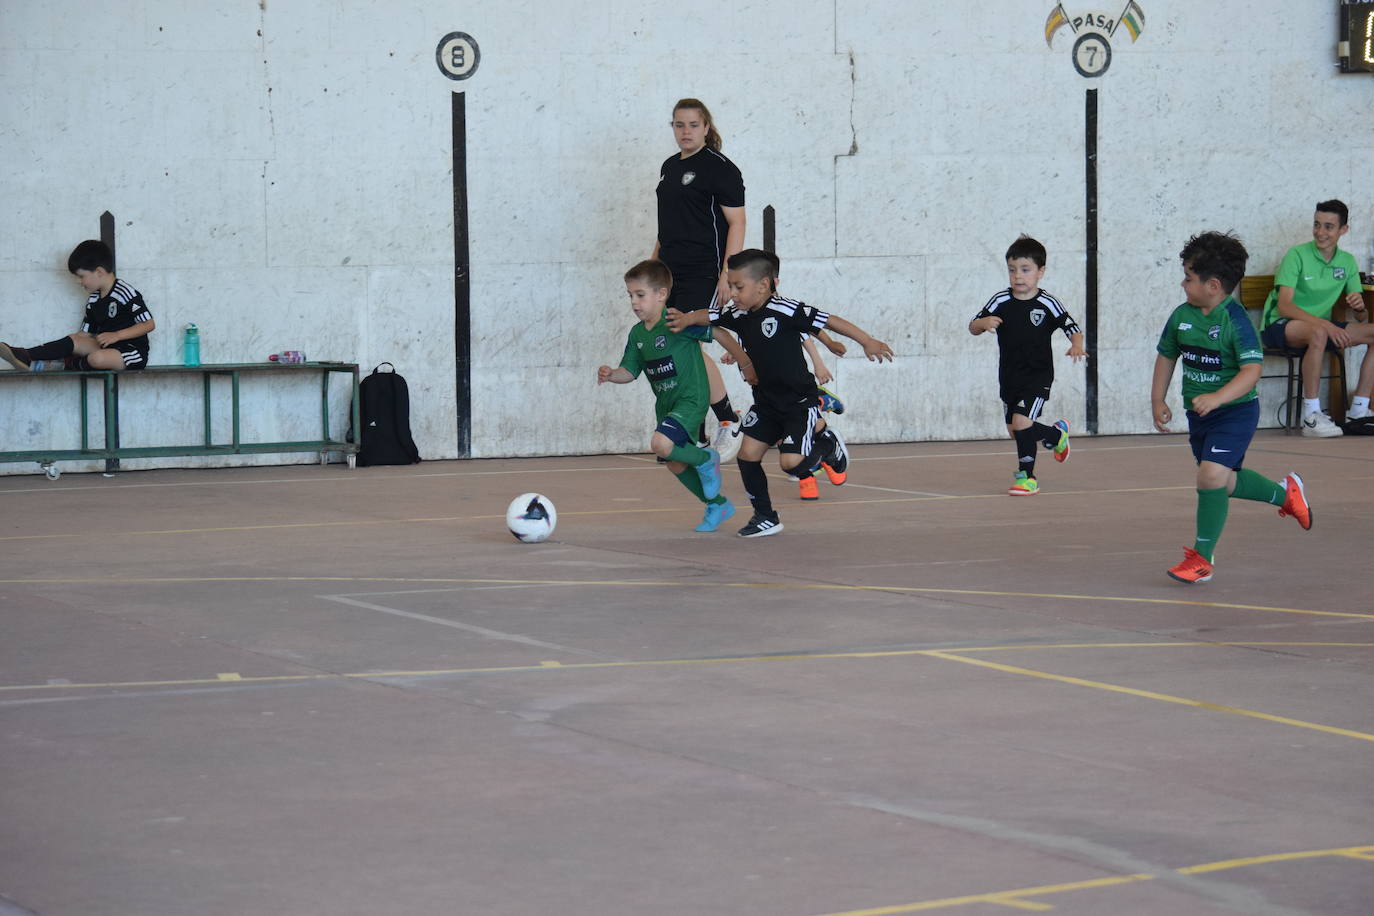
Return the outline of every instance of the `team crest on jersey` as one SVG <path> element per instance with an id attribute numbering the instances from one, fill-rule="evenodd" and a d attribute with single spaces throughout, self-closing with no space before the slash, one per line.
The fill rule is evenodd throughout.
<path id="1" fill-rule="evenodd" d="M 666 336 L 660 335 L 654 339 L 654 347 L 660 350 L 665 349 L 667 344 Z"/>
<path id="2" fill-rule="evenodd" d="M 743 427 L 752 427 L 757 423 L 758 419 L 757 415 L 754 410 L 750 409 L 741 422 Z"/>
<path id="3" fill-rule="evenodd" d="M 691 184 L 696 176 L 695 172 L 688 171 L 683 174 L 681 181 L 684 186 Z"/>
<path id="4" fill-rule="evenodd" d="M 1029 318 L 1033 326 L 1038 327 L 1042 324 L 1046 316 L 1046 312 L 1042 309 L 1036 308 L 1029 313 Z"/>
<path id="5" fill-rule="evenodd" d="M 778 322 L 775 317 L 769 316 L 763 320 L 760 326 L 761 331 L 765 337 L 770 339 L 774 337 L 778 329 Z"/>
<path id="6" fill-rule="evenodd" d="M 1346 268 L 1338 267 L 1333 269 L 1333 279 L 1342 280 L 1346 278 Z"/>
<path id="7" fill-rule="evenodd" d="M 1221 332 L 1221 327 L 1218 325 L 1210 327 L 1206 335 L 1212 340 L 1218 340 Z"/>

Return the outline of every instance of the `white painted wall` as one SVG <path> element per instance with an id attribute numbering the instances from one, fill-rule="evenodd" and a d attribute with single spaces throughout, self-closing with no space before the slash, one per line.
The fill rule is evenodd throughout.
<path id="1" fill-rule="evenodd" d="M 1334 4 L 1257 0 L 1245 7 L 1142 0 L 1147 25 L 1137 44 L 1118 31 L 1111 71 L 1091 82 L 1073 72 L 1066 31 L 1047 49 L 1042 30 L 1052 3 L 999 0 L 973 5 L 910 0 L 766 0 L 698 5 L 688 14 L 661 0 L 460 4 L 347 0 L 225 0 L 212 8 L 163 0 L 8 0 L 0 6 L 0 192 L 9 212 L 0 224 L 1 340 L 31 345 L 76 328 L 83 302 L 64 260 L 107 208 L 117 216 L 120 274 L 144 292 L 159 322 L 152 361 L 177 362 L 182 323 L 199 323 L 205 362 L 255 359 L 292 347 L 319 359 L 395 363 L 411 384 L 414 436 L 426 458 L 455 456 L 450 100 L 453 88 L 466 91 L 473 311 L 473 455 L 482 456 L 643 451 L 652 417 L 648 387 L 595 387 L 595 366 L 617 360 L 631 318 L 618 277 L 653 246 L 656 165 L 674 149 L 667 124 L 674 99 L 693 94 L 708 101 L 748 187 L 749 245 L 761 244 L 762 206 L 774 205 L 785 292 L 841 314 L 894 345 L 899 361 L 880 367 L 849 357 L 836 372 L 851 409 L 840 422 L 852 442 L 999 437 L 995 343 L 966 334 L 966 320 L 1006 281 L 1001 254 L 1021 230 L 1038 236 L 1051 250 L 1045 287 L 1083 316 L 1083 91 L 1100 90 L 1101 431 L 1145 433 L 1154 338 L 1179 296 L 1177 250 L 1202 228 L 1236 229 L 1251 247 L 1253 272 L 1271 272 L 1287 246 L 1307 239 L 1313 202 L 1334 195 L 1352 204 L 1352 249 L 1366 262 L 1373 233 L 1374 77 L 1336 75 Z M 0 384 L 0 450 L 75 446 L 75 383 L 50 379 Z M 124 404 L 125 443 L 194 442 L 200 427 L 197 390 L 130 382 Z M 275 383 L 249 391 L 245 436 L 312 435 L 317 396 Z M 481 42 L 482 66 L 466 84 L 445 80 L 434 63 L 439 37 L 460 28 Z M 1051 410 L 1083 426 L 1083 370 L 1062 361 Z M 272 457 L 125 463 L 129 467 L 314 460 Z"/>

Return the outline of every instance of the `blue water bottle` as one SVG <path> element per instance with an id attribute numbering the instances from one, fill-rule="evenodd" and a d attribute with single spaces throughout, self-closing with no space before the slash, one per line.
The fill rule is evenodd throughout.
<path id="1" fill-rule="evenodd" d="M 200 344 L 197 324 L 189 323 L 185 326 L 183 353 L 183 362 L 185 366 L 191 367 L 200 366 Z"/>

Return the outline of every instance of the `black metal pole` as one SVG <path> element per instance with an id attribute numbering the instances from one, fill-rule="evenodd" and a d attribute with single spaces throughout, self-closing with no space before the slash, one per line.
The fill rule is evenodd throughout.
<path id="1" fill-rule="evenodd" d="M 115 236 L 115 218 L 109 211 L 105 211 L 99 216 L 100 240 L 108 246 L 112 255 L 112 267 L 117 277 L 117 252 Z M 119 469 L 121 461 L 117 458 L 107 458 L 105 462 L 105 473 L 111 473 Z M 114 442 L 107 443 L 107 447 L 119 448 L 117 421 L 114 426 Z M 115 411 L 118 404 L 117 394 L 118 376 L 114 380 L 116 394 L 115 399 Z"/>
<path id="2" fill-rule="evenodd" d="M 1099 431 L 1097 343 L 1098 339 L 1098 146 L 1098 101 L 1096 89 L 1087 89 L 1085 100 L 1085 162 L 1086 218 L 1085 346 L 1087 354 L 1085 380 L 1085 420 L 1088 433 L 1095 434 Z"/>
<path id="3" fill-rule="evenodd" d="M 763 210 L 763 250 L 776 254 L 775 219 L 775 211 L 773 205 L 767 205 Z"/>
<path id="4" fill-rule="evenodd" d="M 454 206 L 454 263 L 455 293 L 454 312 L 456 441 L 458 457 L 471 457 L 471 307 L 470 267 L 466 157 L 465 97 L 463 92 L 452 92 L 452 175 Z"/>

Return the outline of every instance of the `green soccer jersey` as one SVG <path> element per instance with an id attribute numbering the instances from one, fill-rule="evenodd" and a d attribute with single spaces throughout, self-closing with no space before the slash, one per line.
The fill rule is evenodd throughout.
<path id="1" fill-rule="evenodd" d="M 643 371 L 655 395 L 656 422 L 672 415 L 693 435 L 703 420 L 709 403 L 709 385 L 700 345 L 701 340 L 711 340 L 711 328 L 695 326 L 675 334 L 668 327 L 665 319 L 661 318 L 652 328 L 647 328 L 639 321 L 629 330 L 627 344 L 620 365 L 637 378 Z"/>
<path id="2" fill-rule="evenodd" d="M 1157 352 L 1168 359 L 1183 359 L 1182 389 L 1185 410 L 1191 410 L 1194 397 L 1219 390 L 1232 380 L 1243 365 L 1263 362 L 1263 353 L 1258 336 L 1244 309 L 1234 298 L 1229 297 L 1205 316 L 1200 308 L 1186 303 L 1179 306 L 1172 312 L 1157 345 Z M 1249 392 L 1221 406 L 1230 406 L 1251 401 L 1259 396 L 1253 387 Z"/>
<path id="3" fill-rule="evenodd" d="M 1306 312 L 1324 320 L 1330 320 L 1334 304 L 1347 293 L 1360 292 L 1362 288 L 1357 261 L 1351 253 L 1337 248 L 1329 261 L 1322 258 L 1314 241 L 1292 247 L 1285 255 L 1275 276 L 1275 289 L 1271 291 L 1265 303 L 1261 327 L 1265 328 L 1282 318 L 1277 311 L 1278 286 L 1292 287 L 1294 304 Z"/>

